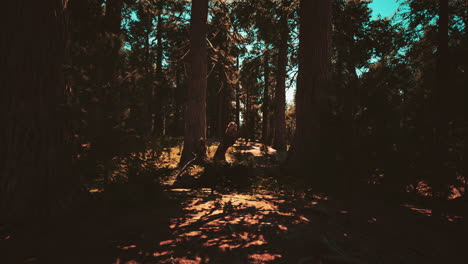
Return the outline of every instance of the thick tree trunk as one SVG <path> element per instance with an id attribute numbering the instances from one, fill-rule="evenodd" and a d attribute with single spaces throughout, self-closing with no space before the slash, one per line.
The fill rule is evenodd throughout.
<path id="1" fill-rule="evenodd" d="M 442 212 L 442 202 L 446 199 L 447 193 L 445 183 L 445 179 L 449 176 L 445 164 L 447 162 L 448 146 L 447 137 L 448 139 L 449 122 L 447 112 L 450 107 L 447 100 L 449 92 L 444 88 L 449 86 L 449 61 L 448 38 L 448 29 L 449 25 L 448 16 L 448 0 L 439 0 L 438 42 L 437 57 L 437 72 L 436 85 L 432 100 L 433 100 L 432 111 L 434 120 L 432 137 L 433 141 L 432 159 L 432 163 L 434 167 L 432 171 L 433 193 L 434 204 L 433 209 L 433 216 L 440 217 Z"/>
<path id="2" fill-rule="evenodd" d="M 296 132 L 294 141 L 288 156 L 287 165 L 290 169 L 295 169 L 302 172 L 317 163 L 319 151 L 320 119 L 320 105 L 321 90 L 326 90 L 329 84 L 330 38 L 331 10 L 331 0 L 313 1 L 305 0 L 301 0 L 300 5 L 300 33 L 299 56 L 299 69 L 297 86 L 296 105 Z"/>
<path id="3" fill-rule="evenodd" d="M 264 89 L 263 94 L 262 115 L 263 113 L 262 120 L 262 141 L 265 145 L 266 144 L 268 143 L 269 133 L 269 114 L 270 108 L 269 103 L 270 105 L 269 99 L 270 101 L 269 94 L 269 85 L 270 87 L 269 78 L 270 73 L 269 64 L 269 56 L 268 51 L 269 50 L 265 51 L 264 60 Z"/>
<path id="4" fill-rule="evenodd" d="M 274 110 L 275 120 L 274 124 L 275 126 L 275 132 L 273 144 L 273 147 L 279 151 L 285 151 L 287 146 L 286 145 L 286 99 L 285 94 L 286 74 L 286 70 L 288 59 L 288 47 L 289 33 L 287 13 L 284 13 L 281 18 L 280 24 L 281 28 L 281 37 L 279 45 L 279 49 L 277 67 L 276 85 L 275 92 L 275 112 Z"/>
<path id="5" fill-rule="evenodd" d="M 50 214 L 69 206 L 79 189 L 80 179 L 73 173 L 72 166 L 71 130 L 69 126 L 70 116 L 67 110 L 67 95 L 69 91 L 64 81 L 63 66 L 66 55 L 66 31 L 64 15 L 64 0 L 50 1 L 10 1 L 6 3 L 6 15 L 10 23 L 6 32 L 2 32 L 2 39 L 7 40 L 3 47 L 5 68 L 6 72 L 2 76 L 5 85 L 0 89 L 0 106 L 2 128 L 0 134 L 0 206 L 1 218 L 8 217 L 19 218 Z"/>
<path id="6" fill-rule="evenodd" d="M 207 51 L 205 43 L 207 28 L 208 0 L 193 0 L 192 5 L 190 39 L 191 73 L 187 97 L 187 106 L 185 116 L 185 124 L 184 147 L 180 162 L 181 166 L 193 158 L 193 153 L 198 153 L 199 145 L 199 138 L 206 139 L 206 100 L 207 78 Z"/>

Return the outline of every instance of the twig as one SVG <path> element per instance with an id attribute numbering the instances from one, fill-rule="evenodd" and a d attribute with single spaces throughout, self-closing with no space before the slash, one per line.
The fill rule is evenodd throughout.
<path id="1" fill-rule="evenodd" d="M 197 154 L 193 154 L 196 156 L 194 158 L 186 163 L 178 173 L 176 176 L 176 179 L 186 170 L 188 166 L 192 164 L 194 161 L 198 159 L 198 155 Z"/>

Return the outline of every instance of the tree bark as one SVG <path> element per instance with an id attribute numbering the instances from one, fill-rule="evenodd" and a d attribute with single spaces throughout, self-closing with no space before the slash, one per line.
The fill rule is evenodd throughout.
<path id="1" fill-rule="evenodd" d="M 165 134 L 165 127 L 163 106 L 162 102 L 163 102 L 166 95 L 164 92 L 164 78 L 162 68 L 163 55 L 162 34 L 163 26 L 162 21 L 163 5 L 163 1 L 159 0 L 158 5 L 158 10 L 156 34 L 157 43 L 156 66 L 156 79 L 158 87 L 153 87 L 154 91 L 153 93 L 156 97 L 154 101 L 153 112 L 153 119 L 154 127 L 153 134 L 160 136 Z"/>
<path id="2" fill-rule="evenodd" d="M 269 133 L 269 114 L 270 108 L 269 103 L 270 105 L 269 99 L 270 101 L 269 94 L 269 85 L 270 87 L 269 78 L 270 73 L 269 64 L 269 57 L 268 50 L 265 51 L 264 60 L 264 89 L 263 94 L 262 115 L 263 113 L 262 120 L 262 141 L 265 145 L 266 144 L 268 143 Z"/>
<path id="3" fill-rule="evenodd" d="M 310 168 L 311 164 L 316 164 L 319 152 L 320 118 L 320 104 L 321 90 L 326 90 L 329 85 L 330 37 L 331 13 L 331 0 L 313 1 L 305 0 L 301 0 L 300 5 L 300 23 L 299 66 L 296 101 L 296 133 L 287 161 L 287 167 L 299 171 Z"/>
<path id="4" fill-rule="evenodd" d="M 275 132 L 273 144 L 273 148 L 277 149 L 279 151 L 285 151 L 287 146 L 286 145 L 286 99 L 285 94 L 286 74 L 286 70 L 288 59 L 288 43 L 289 37 L 288 18 L 286 12 L 283 12 L 280 23 L 281 30 L 280 32 L 281 36 L 280 38 L 278 58 L 277 67 L 276 86 L 275 91 L 275 112 L 274 110 L 275 120 L 274 124 L 275 126 Z"/>
<path id="5" fill-rule="evenodd" d="M 79 190 L 80 180 L 72 171 L 73 155 L 71 145 L 70 115 L 67 109 L 67 96 L 70 91 L 66 85 L 63 72 L 63 66 L 66 55 L 66 44 L 67 32 L 64 13 L 66 1 L 56 0 L 54 1 L 12 1 L 5 3 L 8 11 L 4 14 L 9 18 L 10 23 L 2 38 L 6 40 L 3 49 L 5 55 L 4 60 L 6 73 L 1 76 L 6 85 L 0 89 L 0 106 L 3 128 L 0 133 L 0 209 L 2 217 L 21 218 L 50 215 L 58 210 L 68 207 Z"/>
<path id="6" fill-rule="evenodd" d="M 235 83 L 236 95 L 236 110 L 235 116 L 236 120 L 235 121 L 238 128 L 240 127 L 240 111 L 241 113 L 240 104 L 240 84 L 238 80 L 236 84 Z M 237 71 L 239 75 L 240 73 L 240 67 L 239 56 L 237 56 Z"/>
<path id="7" fill-rule="evenodd" d="M 449 123 L 447 112 L 451 107 L 447 100 L 449 91 L 444 88 L 449 86 L 449 65 L 448 34 L 449 21 L 448 20 L 448 0 L 439 0 L 438 44 L 437 54 L 436 85 L 432 100 L 433 101 L 432 112 L 434 120 L 432 137 L 433 141 L 432 160 L 434 168 L 432 171 L 433 191 L 433 197 L 434 201 L 433 212 L 433 217 L 440 217 L 442 213 L 442 202 L 446 199 L 447 193 L 444 177 L 448 177 L 448 172 L 445 165 L 447 160 L 448 148 L 447 139 L 448 137 Z"/>
<path id="8" fill-rule="evenodd" d="M 185 116 L 185 124 L 184 147 L 179 166 L 182 165 L 193 158 L 193 154 L 198 152 L 200 138 L 206 139 L 206 101 L 207 79 L 207 51 L 205 43 L 207 28 L 208 0 L 193 0 L 192 7 L 190 37 L 191 74 L 189 83 L 189 87 L 187 97 L 187 106 Z"/>

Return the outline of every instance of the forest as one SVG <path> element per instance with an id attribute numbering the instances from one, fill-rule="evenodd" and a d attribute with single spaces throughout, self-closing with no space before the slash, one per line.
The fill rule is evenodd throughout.
<path id="1" fill-rule="evenodd" d="M 461 263 L 466 262 L 468 197 L 468 0 L 46 0 L 42 1 L 10 1 L 4 2 L 1 44 L 0 131 L 0 263 L 115 263 L 221 264 L 274 263 L 297 264 L 378 263 Z M 376 14 L 374 2 L 396 2 L 397 9 L 388 17 Z"/>

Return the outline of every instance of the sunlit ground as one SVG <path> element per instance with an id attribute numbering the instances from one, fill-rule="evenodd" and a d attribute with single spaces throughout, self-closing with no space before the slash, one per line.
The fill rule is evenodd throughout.
<path id="1" fill-rule="evenodd" d="M 166 263 L 174 264 L 193 263 L 243 263 L 323 263 L 461 263 L 466 227 L 463 215 L 455 213 L 445 214 L 442 222 L 434 222 L 431 209 L 418 204 L 386 205 L 380 200 L 346 201 L 336 201 L 323 194 L 281 191 L 266 185 L 273 181 L 262 174 L 267 167 L 277 163 L 282 157 L 275 150 L 260 143 L 240 140 L 227 152 L 227 162 L 244 163 L 254 168 L 258 184 L 249 190 L 242 193 L 234 191 L 212 193 L 212 189 L 201 187 L 193 188 L 172 186 L 180 153 L 180 146 L 165 149 L 154 158 L 155 152 L 133 153 L 131 157 L 139 161 L 138 166 L 149 173 L 160 173 L 160 169 L 167 169 L 167 176 L 163 182 L 169 199 L 161 203 L 145 205 L 147 207 L 118 209 L 109 216 L 99 210 L 87 214 L 83 219 L 76 219 L 75 225 L 62 227 L 56 226 L 48 227 L 47 231 L 34 236 L 12 232 L 0 225 L 0 252 L 3 245 L 22 250 L 16 261 L 0 263 Z M 116 160 L 117 167 L 112 175 L 114 181 L 125 180 L 131 165 L 128 159 Z M 431 195 L 430 187 L 421 181 L 414 185 L 408 186 L 407 190 L 425 198 Z M 450 199 L 457 199 L 465 191 L 452 185 Z M 212 158 L 219 142 L 208 142 L 208 155 Z M 199 176 L 205 169 L 201 166 L 195 166 L 186 173 Z M 103 193 L 103 187 L 90 188 L 91 193 Z M 380 178 L 385 174 L 378 172 Z"/>
<path id="2" fill-rule="evenodd" d="M 295 226 L 304 225 L 311 221 L 293 207 L 285 206 L 286 201 L 282 198 L 264 194 L 251 195 L 241 194 L 233 194 L 218 196 L 213 196 L 203 193 L 198 196 L 185 201 L 183 205 L 184 215 L 170 220 L 171 239 L 157 242 L 158 249 L 150 252 L 141 252 L 145 259 L 151 259 L 157 263 L 268 263 L 272 261 L 281 259 L 284 253 L 282 249 L 274 246 L 289 229 Z M 118 245 L 122 251 L 139 251 L 138 245 Z M 180 189 L 173 192 L 187 193 L 191 191 Z M 123 260 L 117 258 L 116 263 Z"/>

